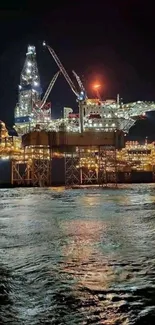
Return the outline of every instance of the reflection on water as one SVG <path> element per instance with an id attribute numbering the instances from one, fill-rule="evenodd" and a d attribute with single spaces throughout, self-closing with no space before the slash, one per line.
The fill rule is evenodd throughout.
<path id="1" fill-rule="evenodd" d="M 16 189 L 0 190 L 0 252 L 1 256 L 0 265 L 0 324 L 20 324 L 27 325 L 32 324 L 36 325 L 43 324 L 125 324 L 153 324 L 155 319 L 155 200 L 155 185 L 131 185 L 122 186 L 118 189 L 96 189 L 70 190 L 66 191 L 62 188 L 54 189 Z"/>

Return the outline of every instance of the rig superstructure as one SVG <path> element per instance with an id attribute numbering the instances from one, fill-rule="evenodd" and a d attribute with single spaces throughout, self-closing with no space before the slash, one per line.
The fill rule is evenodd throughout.
<path id="1" fill-rule="evenodd" d="M 113 132 L 117 130 L 121 130 L 128 133 L 129 129 L 133 126 L 136 120 L 140 118 L 145 116 L 145 112 L 155 110 L 155 103 L 149 102 L 144 102 L 140 101 L 133 103 L 123 104 L 119 99 L 119 95 L 117 96 L 117 100 L 110 100 L 102 101 L 98 91 L 96 92 L 97 96 L 92 99 L 88 98 L 87 92 L 80 78 L 75 71 L 72 71 L 77 83 L 76 86 L 68 74 L 53 48 L 52 48 L 44 42 L 43 45 L 46 46 L 51 55 L 68 84 L 75 95 L 78 103 L 79 109 L 79 114 L 69 114 L 67 119 L 61 120 L 57 120 L 55 124 L 49 123 L 49 127 L 48 130 L 54 130 L 59 131 L 63 124 L 64 129 L 69 132 L 78 132 L 82 133 L 88 130 L 100 131 L 109 132 Z"/>
<path id="2" fill-rule="evenodd" d="M 90 130 L 99 131 L 112 132 L 118 130 L 128 133 L 129 129 L 133 126 L 136 120 L 142 117 L 145 118 L 145 112 L 155 110 L 155 102 L 144 102 L 140 101 L 126 104 L 120 102 L 118 95 L 116 99 L 102 101 L 98 91 L 95 99 L 88 98 L 85 88 L 76 72 L 73 70 L 73 75 L 76 80 L 76 84 L 72 80 L 68 74 L 54 50 L 44 42 L 44 43 L 57 65 L 59 70 L 53 77 L 43 97 L 41 97 L 42 91 L 36 58 L 36 51 L 35 46 L 28 46 L 25 63 L 21 73 L 19 89 L 19 99 L 15 109 L 15 127 L 19 135 L 22 135 L 30 131 L 37 130 L 57 131 L 57 132 L 63 128 L 67 132 L 82 132 Z M 51 115 L 51 103 L 46 101 L 57 79 L 60 72 L 65 78 L 76 97 L 79 108 L 79 113 L 75 115 L 69 107 L 67 115 L 65 111 L 63 119 L 52 120 Z"/>
<path id="3" fill-rule="evenodd" d="M 103 101 L 98 90 L 96 98 L 89 98 L 84 86 L 76 72 L 72 71 L 76 81 L 76 85 L 69 76 L 54 50 L 49 46 L 44 43 L 50 53 L 58 66 L 58 71 L 53 77 L 43 97 L 42 92 L 36 58 L 36 51 L 34 46 L 28 46 L 28 49 L 24 66 L 21 75 L 19 90 L 19 98 L 18 103 L 15 109 L 15 127 L 19 137 L 11 138 L 7 135 L 4 123 L 1 123 L 1 133 L 0 156 L 2 160 L 11 159 L 11 180 L 12 184 L 21 184 L 37 186 L 51 185 L 52 182 L 57 183 L 54 176 L 63 170 L 64 172 L 64 181 L 67 186 L 89 184 L 98 184 L 103 185 L 109 182 L 118 183 L 118 173 L 124 173 L 128 176 L 135 170 L 139 171 L 148 170 L 152 171 L 154 176 L 154 168 L 155 164 L 154 160 L 155 154 L 154 143 L 150 145 L 146 144 L 142 147 L 138 144 L 125 144 L 125 140 L 124 136 L 134 124 L 137 119 L 144 118 L 146 111 L 155 111 L 155 102 L 139 102 L 125 104 L 120 102 L 119 98 Z M 51 105 L 47 100 L 50 93 L 60 73 L 64 76 L 69 85 L 76 97 L 79 109 L 79 113 L 75 114 L 71 108 L 64 108 L 64 114 L 63 118 L 55 120 L 51 119 Z"/>
<path id="4" fill-rule="evenodd" d="M 21 135 L 41 125 L 45 129 L 51 121 L 51 103 L 46 101 L 56 81 L 59 74 L 59 71 L 54 75 L 45 93 L 42 98 L 42 91 L 38 69 L 36 58 L 36 51 L 35 46 L 31 46 L 29 45 L 27 50 L 25 62 L 21 73 L 20 80 L 20 84 L 18 88 L 18 102 L 15 108 L 15 128 L 18 134 Z"/>

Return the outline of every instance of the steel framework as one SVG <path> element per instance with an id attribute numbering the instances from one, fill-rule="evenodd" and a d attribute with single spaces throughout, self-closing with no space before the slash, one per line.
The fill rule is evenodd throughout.
<path id="1" fill-rule="evenodd" d="M 35 159 L 33 160 L 32 169 L 32 176 L 33 174 L 32 182 L 33 186 L 38 186 L 43 187 L 52 185 L 51 184 L 51 161 L 47 159 Z"/>
<path id="2" fill-rule="evenodd" d="M 32 183 L 32 164 L 30 161 L 26 160 L 27 161 L 22 161 L 12 160 L 11 167 L 11 181 L 12 185 L 31 185 Z"/>
<path id="3" fill-rule="evenodd" d="M 51 185 L 51 153 L 50 149 L 45 146 L 46 147 L 42 147 L 38 146 L 40 147 L 32 147 L 34 148 L 25 147 L 25 151 L 24 155 L 29 158 L 27 160 L 25 159 L 22 161 L 12 160 L 12 169 L 11 173 L 12 177 L 12 184 L 15 185 L 25 185 L 38 186 L 42 187 Z"/>
<path id="4" fill-rule="evenodd" d="M 110 183 L 117 185 L 117 163 L 116 152 L 116 148 L 112 146 L 103 146 L 99 148 L 99 157 L 100 173 L 99 182 L 101 186 L 106 186 Z"/>
<path id="5" fill-rule="evenodd" d="M 79 159 L 78 155 L 73 152 L 70 153 L 65 153 L 65 186 L 68 187 L 81 184 L 80 183 L 80 171 L 77 167 L 79 163 Z"/>
<path id="6" fill-rule="evenodd" d="M 111 183 L 117 185 L 117 168 L 116 151 L 115 147 L 109 146 L 107 147 L 101 146 L 96 148 L 84 147 L 86 148 L 80 147 L 76 148 L 76 152 L 69 153 L 65 153 L 65 184 L 66 188 L 70 187 L 86 185 L 98 185 L 104 187 Z"/>

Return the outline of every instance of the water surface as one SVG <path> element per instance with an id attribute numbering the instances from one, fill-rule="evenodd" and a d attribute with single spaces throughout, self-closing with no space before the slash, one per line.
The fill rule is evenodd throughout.
<path id="1" fill-rule="evenodd" d="M 98 189 L 66 190 L 62 188 L 54 189 L 50 188 L 44 189 L 39 188 L 5 189 L 0 189 L 0 324 L 26 325 L 55 324 L 61 325 L 88 324 L 122 325 L 135 324 L 153 324 L 155 319 L 155 185 L 142 185 L 121 186 L 117 189 Z"/>

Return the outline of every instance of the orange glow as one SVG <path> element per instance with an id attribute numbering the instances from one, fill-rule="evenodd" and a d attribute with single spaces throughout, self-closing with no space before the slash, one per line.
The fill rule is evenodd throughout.
<path id="1" fill-rule="evenodd" d="M 94 84 L 93 88 L 95 89 L 99 89 L 101 85 L 99 84 Z"/>

